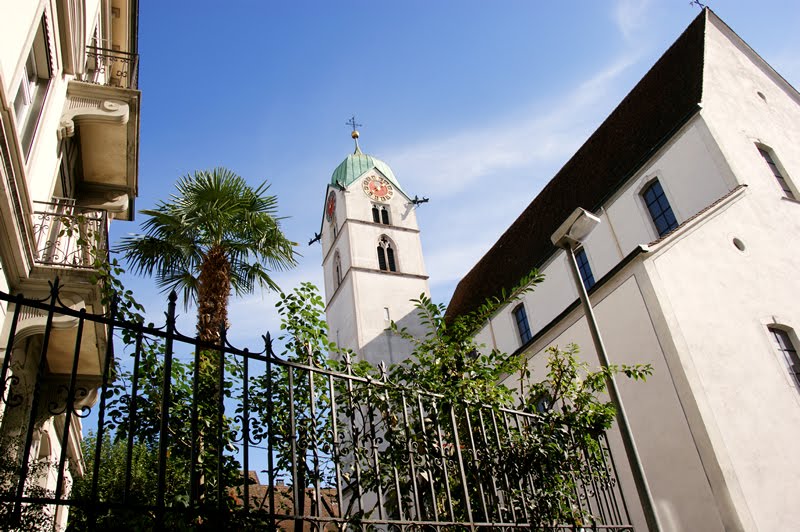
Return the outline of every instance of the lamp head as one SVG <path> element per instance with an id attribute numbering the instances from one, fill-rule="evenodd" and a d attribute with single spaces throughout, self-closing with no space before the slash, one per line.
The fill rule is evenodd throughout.
<path id="1" fill-rule="evenodd" d="M 582 243 L 600 222 L 599 218 L 588 211 L 579 207 L 567 218 L 551 236 L 551 241 L 558 247 L 564 248 L 569 247 L 574 248 L 577 244 Z"/>

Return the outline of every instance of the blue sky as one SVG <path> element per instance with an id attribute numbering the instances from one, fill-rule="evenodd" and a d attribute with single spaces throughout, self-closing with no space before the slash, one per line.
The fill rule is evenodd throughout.
<path id="1" fill-rule="evenodd" d="M 255 184 L 267 179 L 279 201 L 285 234 L 299 243 L 300 263 L 295 270 L 274 275 L 284 291 L 306 280 L 322 285 L 320 245 L 305 245 L 320 225 L 325 189 L 333 170 L 353 148 L 346 122 L 353 113 L 361 125 L 361 149 L 388 162 L 406 191 L 432 199 L 417 211 L 434 301 L 448 302 L 457 283 L 700 11 L 687 0 L 545 1 L 297 1 L 163 2 L 140 0 L 140 87 L 142 95 L 139 210 L 171 194 L 177 178 L 198 169 L 226 166 Z M 706 3 L 796 88 L 800 80 L 800 4 L 793 0 L 726 0 Z M 249 344 L 267 329 L 277 330 L 273 295 L 259 293 L 233 302 L 231 339 Z M 150 281 L 128 277 L 126 281 L 158 322 L 164 299 Z M 135 223 L 114 222 L 111 240 L 137 230 L 144 216 L 138 214 Z M 182 323 L 183 332 L 192 333 L 192 309 Z"/>

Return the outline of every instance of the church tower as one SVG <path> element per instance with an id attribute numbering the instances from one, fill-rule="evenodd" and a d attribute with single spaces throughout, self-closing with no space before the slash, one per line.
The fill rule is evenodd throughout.
<path id="1" fill-rule="evenodd" d="M 390 167 L 384 162 L 361 151 L 353 120 L 355 149 L 334 171 L 326 191 L 321 233 L 326 309 L 330 340 L 335 341 L 339 346 L 352 349 L 362 358 L 374 364 L 384 361 L 388 364 L 400 362 L 411 353 L 411 344 L 387 329 L 391 320 L 415 335 L 423 332 L 411 300 L 429 294 L 428 277 L 426 273 L 414 204 L 400 185 Z"/>

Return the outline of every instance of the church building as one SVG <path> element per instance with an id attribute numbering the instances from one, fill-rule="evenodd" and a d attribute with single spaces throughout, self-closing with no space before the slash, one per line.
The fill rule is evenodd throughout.
<path id="1" fill-rule="evenodd" d="M 535 376 L 543 376 L 548 346 L 580 345 L 582 358 L 597 366 L 597 355 L 579 296 L 580 283 L 586 288 L 611 364 L 650 363 L 655 373 L 645 383 L 617 379 L 662 531 L 768 531 L 797 529 L 800 517 L 796 491 L 800 478 L 800 359 L 797 354 L 800 338 L 800 94 L 712 11 L 705 8 L 460 282 L 448 307 L 449 317 L 468 312 L 537 267 L 546 277 L 536 290 L 498 311 L 477 336 L 488 347 L 526 356 Z M 569 253 L 553 244 L 554 234 L 578 207 L 592 213 L 600 223 L 573 248 L 580 276 L 572 276 Z M 629 469 L 619 473 L 637 530 L 648 530 Z M 618 439 L 618 465 L 626 455 Z"/>
<path id="2" fill-rule="evenodd" d="M 355 152 L 346 157 L 334 171 L 326 191 L 321 233 L 326 310 L 330 339 L 342 347 L 351 349 L 363 359 L 375 364 L 384 362 L 388 365 L 399 362 L 408 357 L 412 348 L 409 342 L 387 329 L 392 320 L 413 334 L 422 332 L 411 300 L 430 293 L 415 210 L 416 204 L 403 189 L 389 166 L 384 162 L 361 151 L 358 142 L 359 133 L 354 129 Z"/>

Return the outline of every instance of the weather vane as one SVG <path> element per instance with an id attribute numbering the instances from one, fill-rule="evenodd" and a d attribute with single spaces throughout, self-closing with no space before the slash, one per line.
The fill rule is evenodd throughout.
<path id="1" fill-rule="evenodd" d="M 357 127 L 361 127 L 362 124 L 357 123 L 354 115 L 353 114 L 346 124 L 352 127 L 351 139 L 352 137 L 355 142 L 355 153 L 359 153 L 360 149 L 358 142 L 359 134 Z"/>
<path id="2" fill-rule="evenodd" d="M 346 124 L 351 126 L 353 130 L 353 132 L 357 132 L 357 127 L 362 127 L 362 124 L 356 123 L 356 120 L 354 115 L 353 114 Z"/>

